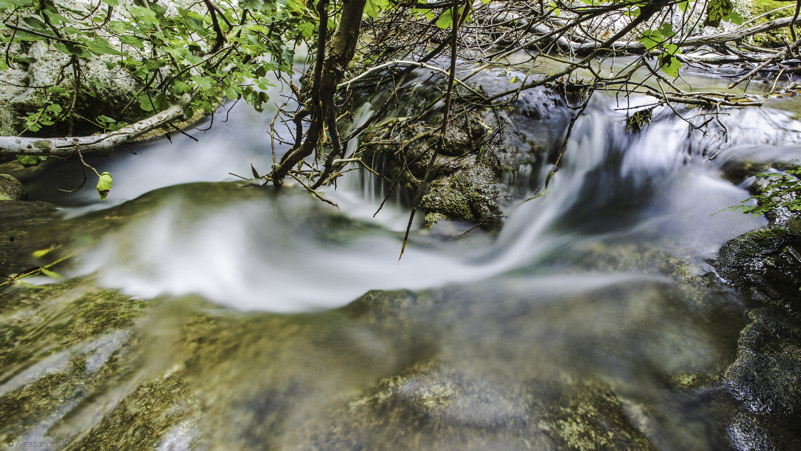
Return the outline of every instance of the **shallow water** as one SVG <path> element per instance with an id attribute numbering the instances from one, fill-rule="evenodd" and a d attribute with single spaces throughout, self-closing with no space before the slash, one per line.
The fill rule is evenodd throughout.
<path id="1" fill-rule="evenodd" d="M 81 181 L 75 172 L 51 173 L 30 190 L 35 198 L 59 202 L 70 219 L 40 233 L 31 249 L 57 242 L 78 255 L 64 275 L 90 278 L 49 301 L 26 301 L 2 314 L 5 324 L 36 331 L 36 341 L 19 340 L 8 349 L 26 357 L 0 375 L 0 402 L 7 401 L 85 355 L 85 378 L 96 381 L 35 416 L 0 411 L 11 422 L 2 432 L 4 438 L 65 438 L 85 446 L 106 446 L 127 430 L 157 430 L 146 442 L 159 449 L 280 447 L 389 448 L 400 442 L 411 448 L 589 448 L 620 445 L 641 436 L 656 448 L 714 449 L 727 444 L 724 407 L 732 403 L 714 377 L 732 361 L 744 310 L 739 297 L 721 288 L 709 265 L 722 243 L 766 221 L 724 209 L 748 197 L 745 188 L 723 178 L 722 165 L 738 160 L 765 161 L 798 159 L 801 123 L 779 110 L 730 110 L 708 132 L 695 132 L 664 108 L 639 135 L 625 132 L 625 118 L 613 101 L 598 95 L 576 126 L 562 166 L 543 197 L 509 206 L 504 227 L 497 235 L 476 231 L 449 242 L 416 228 L 405 256 L 398 262 L 406 211 L 392 202 L 372 219 L 382 197 L 371 181 L 356 177 L 324 192 L 340 209 L 321 203 L 298 189 L 278 193 L 239 182 L 228 173 L 250 174 L 250 164 L 265 173 L 272 161 L 265 143 L 271 114 L 258 115 L 239 105 L 207 132 L 190 131 L 200 142 L 181 136 L 131 147 L 137 155 L 121 152 L 89 162 L 116 178 L 108 202 L 98 202 L 91 186 L 66 197 L 54 188 Z M 58 337 L 58 323 L 86 315 L 84 295 L 94 284 L 147 300 L 126 323 Z M 519 185 L 541 187 L 549 165 L 520 169 Z M 164 401 L 120 427 L 120 409 L 142 410 L 151 392 Z M 414 290 L 381 294 L 370 290 Z"/>

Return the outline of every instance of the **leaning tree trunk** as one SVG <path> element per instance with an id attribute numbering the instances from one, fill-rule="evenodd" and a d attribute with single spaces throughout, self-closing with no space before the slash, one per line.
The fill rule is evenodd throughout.
<path id="1" fill-rule="evenodd" d="M 320 0 L 318 4 L 318 13 L 320 20 L 320 31 L 318 35 L 318 49 L 311 95 L 311 105 L 307 106 L 311 114 L 309 127 L 305 139 L 287 152 L 269 176 L 275 186 L 279 187 L 292 168 L 315 151 L 324 131 L 326 119 L 335 107 L 334 98 L 338 84 L 342 81 L 346 68 L 354 56 L 359 36 L 361 21 L 366 0 L 344 0 L 339 23 L 329 43 L 325 45 L 327 22 L 327 1 Z M 298 113 L 306 114 L 308 110 Z M 328 124 L 330 128 L 336 124 Z M 301 121 L 295 121 L 299 125 Z"/>

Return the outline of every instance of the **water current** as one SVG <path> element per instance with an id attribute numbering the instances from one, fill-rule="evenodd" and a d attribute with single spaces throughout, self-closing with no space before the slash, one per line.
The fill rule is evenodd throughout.
<path id="1" fill-rule="evenodd" d="M 159 298 L 163 304 L 149 317 L 141 346 L 143 363 L 136 375 L 56 414 L 74 411 L 46 435 L 70 437 L 91 427 L 141 381 L 178 370 L 202 406 L 157 441 L 160 449 L 181 449 L 200 437 L 213 450 L 269 444 L 291 448 L 323 443 L 389 449 L 394 440 L 424 448 L 543 448 L 567 443 L 554 438 L 572 434 L 570 424 L 547 420 L 595 406 L 598 418 L 620 418 L 658 447 L 668 449 L 708 449 L 718 447 L 726 434 L 708 393 L 682 390 L 685 379 L 720 372 L 732 359 L 745 309 L 736 294 L 722 288 L 710 265 L 722 243 L 766 223 L 765 219 L 723 210 L 747 198 L 749 180 L 726 180 L 725 168 L 737 162 L 800 159 L 801 122 L 782 109 L 727 109 L 704 130 L 694 130 L 668 108 L 656 108 L 652 122 L 639 133 L 627 132 L 621 104 L 599 92 L 577 122 L 561 167 L 543 196 L 521 204 L 523 198 L 538 192 L 550 166 L 523 167 L 513 180 L 529 192 L 506 208 L 503 228 L 495 234 L 476 230 L 456 239 L 445 239 L 415 226 L 407 253 L 398 261 L 408 209 L 390 201 L 374 219 L 384 194 L 366 175 L 354 172 L 323 193 L 340 208 L 320 202 L 299 189 L 278 193 L 249 186 L 230 174 L 250 177 L 251 165 L 262 174 L 272 165 L 267 131 L 273 112 L 261 114 L 239 105 L 190 131 L 196 141 L 180 134 L 88 160 L 97 170 L 113 173 L 114 185 L 106 202 L 97 201 L 92 185 L 69 195 L 55 189 L 80 183 L 76 168 L 55 169 L 29 188 L 33 198 L 59 203 L 75 236 L 92 220 L 91 235 L 66 276 L 90 275 L 97 283 L 136 298 Z M 191 349 L 175 338 L 197 311 L 218 318 L 205 340 Z M 390 416 L 386 398 L 427 411 L 429 423 Z M 364 298 L 338 311 L 370 290 L 401 290 L 386 307 L 371 306 Z M 356 443 L 323 431 L 344 429 L 360 430 Z M 535 133 L 543 124 L 515 117 L 515 127 Z M 564 130 L 566 111 L 554 111 L 550 127 Z M 707 121 L 698 111 L 682 111 L 691 123 Z M 5 378 L 6 392 L 25 383 L 18 378 Z M 621 431 L 618 427 L 598 421 L 597 430 Z M 425 428 L 435 423 L 448 426 L 444 432 Z M 406 375 L 392 382 L 376 382 L 392 375 Z M 42 425 L 27 437 L 44 437 Z M 579 436 L 585 423 L 575 420 Z"/>

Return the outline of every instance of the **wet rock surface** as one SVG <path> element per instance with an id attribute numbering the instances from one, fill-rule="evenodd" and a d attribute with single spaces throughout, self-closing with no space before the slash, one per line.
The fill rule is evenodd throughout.
<path id="1" fill-rule="evenodd" d="M 801 440 L 801 391 L 801 329 L 798 324 L 801 316 L 801 245 L 798 219 L 790 217 L 766 227 L 749 232 L 729 242 L 721 249 L 717 263 L 718 273 L 738 290 L 748 294 L 752 309 L 748 314 L 749 323 L 740 334 L 736 359 L 724 373 L 724 382 L 742 410 L 731 422 L 729 429 L 733 444 L 739 449 L 784 449 Z"/>
<path id="2" fill-rule="evenodd" d="M 625 276 L 588 282 L 579 264 L 576 276 L 544 286 L 514 276 L 498 283 L 504 290 L 455 287 L 428 291 L 372 291 L 337 310 L 297 315 L 231 311 L 191 296 L 178 299 L 137 300 L 95 286 L 91 279 L 81 278 L 37 288 L 14 288 L 0 293 L 0 322 L 4 331 L 0 393 L 0 438 L 6 441 L 49 439 L 71 443 L 66 449 L 115 449 L 137 447 L 189 449 L 275 448 L 384 449 L 389 443 L 412 449 L 705 449 L 725 447 L 729 441 L 722 431 L 708 431 L 719 384 L 712 375 L 722 371 L 731 351 L 731 334 L 714 330 L 731 323 L 730 313 L 698 308 L 693 295 L 660 280 Z M 647 262 L 657 267 L 663 255 L 622 248 L 608 264 L 617 271 Z M 566 256 L 587 265 L 588 255 Z M 109 221 L 112 213 L 95 213 Z"/>

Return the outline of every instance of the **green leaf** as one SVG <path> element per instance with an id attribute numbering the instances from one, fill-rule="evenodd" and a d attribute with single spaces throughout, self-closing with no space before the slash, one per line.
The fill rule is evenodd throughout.
<path id="1" fill-rule="evenodd" d="M 42 267 L 40 270 L 43 274 L 51 278 L 58 280 L 64 280 L 64 277 L 60 275 L 60 274 Z"/>
<path id="2" fill-rule="evenodd" d="M 736 11 L 732 10 L 724 19 L 725 20 L 733 23 L 737 25 L 742 25 L 744 21 L 743 17 L 738 13 Z"/>
<path id="3" fill-rule="evenodd" d="M 32 254 L 33 257 L 37 259 L 42 257 L 46 255 L 56 248 L 54 247 L 56 246 L 52 246 L 48 248 L 35 251 Z"/>
<path id="4" fill-rule="evenodd" d="M 717 27 L 720 25 L 720 21 L 731 13 L 733 9 L 733 5 L 731 0 L 710 0 L 707 6 L 707 16 L 704 22 L 704 26 L 710 26 Z"/>
<path id="5" fill-rule="evenodd" d="M 25 17 L 21 19 L 33 30 L 36 31 L 50 31 L 46 24 L 38 18 L 34 17 Z"/>
<path id="6" fill-rule="evenodd" d="M 26 167 L 37 166 L 41 162 L 46 160 L 48 158 L 45 156 L 23 155 L 18 155 L 16 158 L 19 163 Z"/>
<path id="7" fill-rule="evenodd" d="M 123 35 L 119 37 L 120 42 L 123 44 L 132 46 L 140 50 L 144 50 L 143 40 L 135 36 L 129 35 Z"/>
<path id="8" fill-rule="evenodd" d="M 298 27 L 301 32 L 301 33 L 305 39 L 309 39 L 313 35 L 315 27 L 311 22 L 307 22 Z"/>
<path id="9" fill-rule="evenodd" d="M 679 8 L 683 13 L 686 12 L 689 6 L 689 1 L 687 0 L 677 3 Z"/>
<path id="10" fill-rule="evenodd" d="M 676 78 L 682 65 L 680 61 L 672 55 L 668 54 L 664 54 L 659 56 L 660 69 L 667 75 L 673 78 Z"/>
<path id="11" fill-rule="evenodd" d="M 139 105 L 142 110 L 146 112 L 151 112 L 155 110 L 155 107 L 149 96 L 145 93 L 138 96 Z"/>
<path id="12" fill-rule="evenodd" d="M 114 48 L 104 39 L 99 37 L 92 40 L 86 40 L 85 43 L 91 52 L 97 55 L 118 55 L 120 56 L 125 54 Z"/>
<path id="13" fill-rule="evenodd" d="M 645 30 L 638 41 L 644 45 L 647 51 L 650 51 L 657 47 L 662 43 L 663 39 L 662 34 L 657 30 Z"/>
<path id="14" fill-rule="evenodd" d="M 443 29 L 447 29 L 452 27 L 453 23 L 452 10 L 449 8 L 442 13 L 439 18 L 436 24 L 438 28 Z"/>
<path id="15" fill-rule="evenodd" d="M 672 28 L 672 24 L 669 22 L 664 22 L 660 27 L 658 30 L 661 35 L 663 36 L 664 40 L 667 40 L 671 38 L 676 34 L 673 30 Z"/>
<path id="16" fill-rule="evenodd" d="M 98 193 L 101 200 L 106 200 L 107 196 L 111 189 L 113 180 L 111 174 L 108 172 L 104 172 L 99 176 L 99 180 L 96 188 Z"/>
<path id="17" fill-rule="evenodd" d="M 364 11 L 368 16 L 374 18 L 378 17 L 380 10 L 387 8 L 389 4 L 389 0 L 366 0 Z"/>

